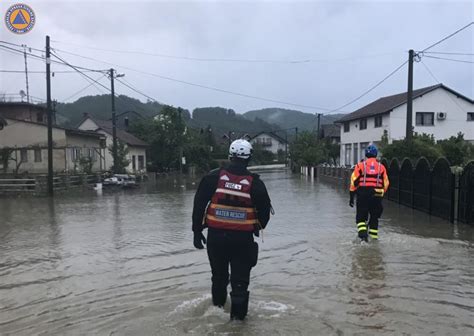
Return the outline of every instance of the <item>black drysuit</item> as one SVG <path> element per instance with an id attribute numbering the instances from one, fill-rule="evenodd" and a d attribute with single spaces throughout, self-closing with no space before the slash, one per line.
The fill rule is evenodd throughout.
<path id="1" fill-rule="evenodd" d="M 254 234 L 258 235 L 258 230 L 253 232 L 208 228 L 207 250 L 212 272 L 212 296 L 213 304 L 217 306 L 224 306 L 227 296 L 227 288 L 229 281 L 229 264 L 231 269 L 230 280 L 232 289 L 231 296 L 231 318 L 243 319 L 247 315 L 249 294 L 248 289 L 251 268 L 257 263 L 258 245 L 253 239 Z M 266 227 L 270 217 L 271 203 L 264 183 L 260 180 L 259 176 L 248 171 L 245 163 L 240 161 L 231 161 L 224 169 L 232 174 L 241 176 L 252 175 L 253 179 L 252 187 L 250 192 L 252 203 L 256 210 L 258 219 L 262 228 Z M 194 199 L 194 205 L 192 217 L 194 234 L 200 234 L 206 226 L 203 220 L 207 206 L 216 190 L 219 177 L 220 169 L 215 169 L 203 178 L 200 183 Z"/>

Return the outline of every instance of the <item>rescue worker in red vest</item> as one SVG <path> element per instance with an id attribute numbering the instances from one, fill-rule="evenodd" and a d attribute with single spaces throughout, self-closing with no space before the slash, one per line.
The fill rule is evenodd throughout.
<path id="1" fill-rule="evenodd" d="M 194 234 L 194 246 L 198 249 L 203 249 L 206 240 L 202 232 L 204 228 L 208 227 L 207 244 L 207 251 L 212 273 L 212 301 L 215 306 L 223 307 L 227 298 L 227 288 L 229 281 L 229 266 L 230 264 L 231 302 L 231 308 L 230 315 L 231 319 L 243 320 L 248 313 L 250 270 L 256 265 L 258 257 L 258 245 L 253 238 L 254 234 L 258 236 L 260 230 L 265 228 L 269 220 L 271 208 L 271 202 L 264 183 L 260 180 L 259 175 L 248 172 L 247 167 L 253 151 L 252 145 L 248 141 L 240 139 L 231 143 L 229 150 L 229 164 L 222 168 L 213 170 L 201 180 L 194 199 L 194 205 L 192 217 L 193 223 L 192 227 Z"/>
<path id="2" fill-rule="evenodd" d="M 365 151 L 366 159 L 357 164 L 351 176 L 350 193 L 350 199 L 349 206 L 354 207 L 354 196 L 357 195 L 357 205 L 356 220 L 358 233 L 358 237 L 364 241 L 368 241 L 368 235 L 373 239 L 378 239 L 378 221 L 382 214 L 383 210 L 382 201 L 383 197 L 389 186 L 389 181 L 385 167 L 377 159 L 377 149 L 375 145 L 369 145 Z"/>

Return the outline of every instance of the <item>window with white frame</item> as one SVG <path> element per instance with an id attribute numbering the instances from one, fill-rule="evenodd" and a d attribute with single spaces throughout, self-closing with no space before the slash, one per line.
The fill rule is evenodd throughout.
<path id="1" fill-rule="evenodd" d="M 364 158 L 365 156 L 365 151 L 369 144 L 369 142 L 362 142 L 364 143 L 360 143 L 360 158 Z"/>
<path id="2" fill-rule="evenodd" d="M 367 119 L 365 118 L 363 119 L 361 119 L 359 123 L 359 130 L 363 130 L 367 129 Z"/>
<path id="3" fill-rule="evenodd" d="M 345 161 L 344 161 L 346 165 L 350 165 L 351 151 L 351 144 L 345 144 L 344 149 L 345 147 L 344 156 Z"/>
<path id="4" fill-rule="evenodd" d="M 474 112 L 467 112 L 467 121 L 474 121 Z"/>
<path id="5" fill-rule="evenodd" d="M 383 119 L 382 115 L 378 115 L 380 116 L 375 116 L 374 121 L 374 126 L 375 128 L 382 127 L 382 123 Z"/>

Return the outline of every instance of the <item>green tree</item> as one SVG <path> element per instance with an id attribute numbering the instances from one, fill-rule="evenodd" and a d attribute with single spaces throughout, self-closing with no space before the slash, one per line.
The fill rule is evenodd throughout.
<path id="1" fill-rule="evenodd" d="M 111 171 L 117 174 L 123 174 L 127 172 L 126 169 L 130 163 L 130 160 L 127 159 L 127 154 L 128 156 L 129 151 L 125 143 L 121 141 L 117 141 L 117 162 L 114 162 Z M 111 144 L 108 149 L 110 154 L 113 156 L 113 145 Z M 79 163 L 82 167 L 81 161 L 80 160 Z"/>
<path id="2" fill-rule="evenodd" d="M 441 151 L 435 146 L 435 142 L 433 136 L 424 134 L 420 135 L 416 134 L 415 133 L 411 141 L 406 139 L 397 141 L 393 141 L 393 143 L 384 145 L 383 141 L 380 149 L 383 156 L 389 160 L 396 158 L 400 160 L 406 157 L 415 160 L 421 157 L 425 157 L 432 163 L 438 158 L 442 156 Z"/>
<path id="3" fill-rule="evenodd" d="M 314 132 L 304 131 L 298 137 L 290 146 L 290 156 L 294 162 L 300 165 L 316 165 L 324 162 L 326 158 L 326 152 L 323 143 L 319 140 Z"/>
<path id="4" fill-rule="evenodd" d="M 451 165 L 456 166 L 460 166 L 466 163 L 470 160 L 474 159 L 474 146 L 468 142 L 464 140 L 464 134 L 460 132 L 456 135 L 458 136 L 453 136 L 445 140 L 441 140 L 437 142 L 437 146 L 441 152 L 443 156 L 447 158 Z"/>
<path id="5" fill-rule="evenodd" d="M 274 163 L 275 157 L 275 156 L 272 152 L 265 149 L 264 148 L 261 144 L 255 144 L 253 146 L 252 163 L 256 165 L 265 164 L 269 164 Z"/>

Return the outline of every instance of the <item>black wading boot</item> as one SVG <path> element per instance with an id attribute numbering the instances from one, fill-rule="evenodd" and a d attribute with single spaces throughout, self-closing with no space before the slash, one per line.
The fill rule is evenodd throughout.
<path id="1" fill-rule="evenodd" d="M 243 320 L 246 316 L 248 311 L 249 295 L 249 291 L 244 292 L 235 293 L 233 292 L 230 293 L 231 299 L 231 310 L 230 314 L 232 320 Z"/>

